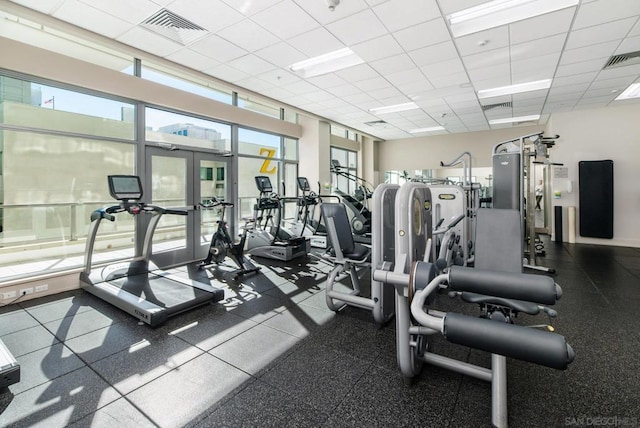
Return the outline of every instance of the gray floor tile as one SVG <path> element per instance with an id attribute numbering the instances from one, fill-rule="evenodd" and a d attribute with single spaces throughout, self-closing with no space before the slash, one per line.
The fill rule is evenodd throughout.
<path id="1" fill-rule="evenodd" d="M 232 398 L 234 391 L 242 387 L 251 380 L 250 376 L 208 354 L 204 354 L 183 365 L 127 395 L 129 400 L 155 423 L 162 427 L 179 427 L 206 417 L 211 412 L 210 408 Z"/>
<path id="2" fill-rule="evenodd" d="M 0 426 L 33 427 L 53 428 L 62 427 L 89 414 L 119 398 L 119 394 L 87 367 L 69 373 L 52 381 L 38 386 L 15 396 L 7 408 L 0 416 Z"/>
<path id="3" fill-rule="evenodd" d="M 22 305 L 26 311 L 43 324 L 90 310 L 95 310 L 97 306 L 102 306 L 99 299 L 81 290 L 76 290 L 72 292 L 61 293 L 61 296 L 55 295 L 23 303 Z"/>
<path id="4" fill-rule="evenodd" d="M 357 382 L 371 366 L 366 361 L 338 351 L 306 340 L 303 346 L 298 346 L 290 355 L 278 361 L 278 364 L 266 371 L 259 379 L 286 392 L 302 403 L 308 404 L 325 413 L 329 413 L 341 403 Z"/>
<path id="5" fill-rule="evenodd" d="M 262 322 L 285 310 L 294 304 L 286 299 L 273 297 L 265 294 L 260 294 L 253 292 L 241 291 L 235 298 L 224 302 L 224 306 L 233 314 L 249 319 L 258 323 Z"/>
<path id="6" fill-rule="evenodd" d="M 146 325 L 139 325 L 136 319 L 132 318 L 119 323 L 115 323 L 103 328 L 66 340 L 65 343 L 71 350 L 89 364 L 125 349 L 128 349 L 144 341 L 153 341 L 153 338 L 165 332 L 154 330 Z"/>
<path id="7" fill-rule="evenodd" d="M 160 335 L 153 337 L 149 340 L 144 340 L 133 346 L 96 362 L 90 366 L 120 392 L 126 394 L 142 386 L 179 367 L 189 361 L 204 353 L 201 349 L 195 347 L 174 336 Z"/>
<path id="8" fill-rule="evenodd" d="M 129 427 L 149 428 L 156 427 L 149 419 L 124 398 L 121 398 L 113 402 L 90 414 L 70 425 L 71 427 L 76 428 L 88 427 L 95 428 L 106 428 Z"/>
<path id="9" fill-rule="evenodd" d="M 261 324 L 300 338 L 303 338 L 335 318 L 336 314 L 332 312 L 320 310 L 310 306 L 293 306 L 285 311 L 274 316 L 268 319 Z"/>
<path id="10" fill-rule="evenodd" d="M 325 426 L 330 427 L 378 426 L 383 427 L 397 426 L 408 427 L 437 427 L 446 426 L 455 404 L 455 395 L 459 380 L 457 375 L 450 375 L 446 372 L 438 373 L 432 373 L 416 380 L 410 388 L 405 385 L 400 373 L 373 367 L 366 371 L 361 378 L 357 381 L 335 409 L 331 412 L 331 416 Z"/>
<path id="11" fill-rule="evenodd" d="M 85 366 L 85 365 L 80 359 L 61 343 L 59 343 L 47 348 L 38 350 L 16 358 L 21 367 L 21 381 L 9 387 L 14 394 L 17 394 L 44 383 Z"/>
<path id="12" fill-rule="evenodd" d="M 291 335 L 282 332 L 263 325 L 257 325 L 232 339 L 209 351 L 209 353 L 250 374 L 258 374 L 263 368 L 267 367 L 279 357 L 287 354 L 300 339 Z"/>
<path id="13" fill-rule="evenodd" d="M 98 330 L 111 325 L 117 322 L 121 321 L 121 319 L 108 316 L 97 310 L 91 309 L 91 310 L 76 314 L 75 316 L 70 316 L 47 323 L 43 326 L 53 333 L 59 340 L 64 341 Z"/>
<path id="14" fill-rule="evenodd" d="M 303 427 L 314 428 L 320 426 L 329 417 L 311 406 L 301 402 L 288 394 L 263 382 L 256 380 L 202 421 L 196 426 L 203 427 L 235 427 L 239 428 L 268 427 Z"/>
<path id="15" fill-rule="evenodd" d="M 166 324 L 163 329 L 187 342 L 204 350 L 209 350 L 235 337 L 245 331 L 256 326 L 257 323 L 248 319 L 235 315 L 231 312 L 226 312 L 223 307 L 219 306 L 213 310 L 209 309 L 206 311 L 195 311 L 173 319 Z"/>
<path id="16" fill-rule="evenodd" d="M 59 342 L 59 340 L 43 327 L 39 325 L 3 336 L 2 341 L 16 358 L 34 351 L 48 347 Z"/>
<path id="17" fill-rule="evenodd" d="M 2 336 L 39 325 L 38 321 L 31 316 L 25 311 L 16 307 L 10 312 L 0 315 L 0 336 Z"/>

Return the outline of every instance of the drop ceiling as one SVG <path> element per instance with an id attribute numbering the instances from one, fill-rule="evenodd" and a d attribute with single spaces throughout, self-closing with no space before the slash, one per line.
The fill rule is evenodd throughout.
<path id="1" fill-rule="evenodd" d="M 625 88 L 640 80 L 640 65 L 635 60 L 626 65 L 603 69 L 611 56 L 640 51 L 640 0 L 583 0 L 576 6 L 460 37 L 453 37 L 446 15 L 486 2 L 482 0 L 342 0 L 333 12 L 323 0 L 11 0 L 16 3 L 239 86 L 381 139 L 398 139 L 424 135 L 468 132 L 515 126 L 520 124 L 489 125 L 490 120 L 541 114 L 540 124 L 554 113 L 640 102 L 636 100 L 613 101 Z M 290 70 L 290 64 L 346 47 L 354 51 L 365 63 L 331 73 L 305 79 Z M 480 90 L 552 78 L 551 88 L 479 100 L 476 93 Z M 180 32 L 174 34 L 152 31 L 147 21 L 163 10 Z M 396 113 L 374 115 L 368 109 L 414 101 L 420 108 Z M 445 130 L 413 135 L 408 130 L 443 126 Z M 183 17 L 189 25 L 179 24 Z"/>

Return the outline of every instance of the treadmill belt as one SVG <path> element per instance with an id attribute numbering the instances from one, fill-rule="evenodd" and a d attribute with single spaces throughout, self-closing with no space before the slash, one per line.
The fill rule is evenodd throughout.
<path id="1" fill-rule="evenodd" d="M 174 308 L 186 303 L 195 301 L 211 299 L 212 292 L 203 290 L 170 280 L 161 276 L 146 274 L 139 274 L 109 281 L 109 284 L 116 286 L 132 295 L 136 296 L 162 307 L 169 309 Z"/>

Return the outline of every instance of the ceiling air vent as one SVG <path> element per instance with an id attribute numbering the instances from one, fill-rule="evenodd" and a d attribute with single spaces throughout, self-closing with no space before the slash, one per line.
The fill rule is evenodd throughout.
<path id="1" fill-rule="evenodd" d="M 640 51 L 632 52 L 611 56 L 603 68 L 603 70 L 620 67 L 623 66 L 640 64 Z"/>
<path id="2" fill-rule="evenodd" d="M 365 122 L 366 125 L 376 127 L 386 127 L 387 124 L 388 123 L 383 120 L 374 120 L 376 121 Z"/>
<path id="3" fill-rule="evenodd" d="M 186 45 L 209 33 L 208 30 L 168 10 L 163 8 L 140 24 L 143 27 L 181 44 Z"/>
<path id="4" fill-rule="evenodd" d="M 498 108 L 511 108 L 512 106 L 512 102 L 511 101 L 507 102 L 494 104 L 484 105 L 481 106 L 483 111 L 486 111 Z"/>

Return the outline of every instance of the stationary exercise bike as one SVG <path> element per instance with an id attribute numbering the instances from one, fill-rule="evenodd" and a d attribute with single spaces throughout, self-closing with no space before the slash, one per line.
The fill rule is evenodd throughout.
<path id="1" fill-rule="evenodd" d="M 207 257 L 198 266 L 199 269 L 204 269 L 224 262 L 226 257 L 230 256 L 239 268 L 231 272 L 233 280 L 237 279 L 241 275 L 258 272 L 260 267 L 249 266 L 249 262 L 245 258 L 243 254 L 246 238 L 247 229 L 246 225 L 239 241 L 235 243 L 229 234 L 227 223 L 224 219 L 225 213 L 227 207 L 231 207 L 235 204 L 229 202 L 219 201 L 213 196 L 208 202 L 200 202 L 200 206 L 206 209 L 212 209 L 217 206 L 221 206 L 221 217 L 217 222 L 218 226 L 216 231 L 212 236 L 210 246 Z"/>

